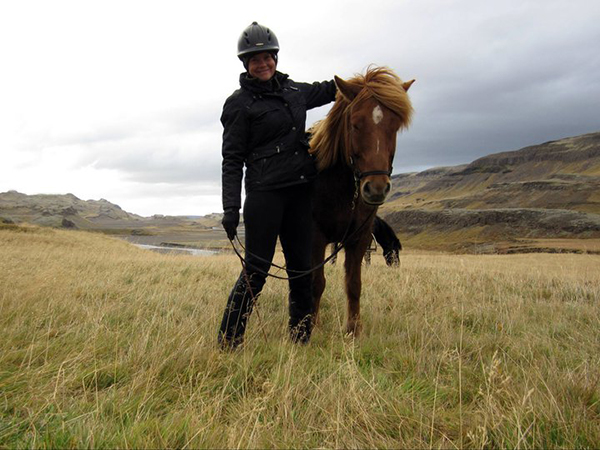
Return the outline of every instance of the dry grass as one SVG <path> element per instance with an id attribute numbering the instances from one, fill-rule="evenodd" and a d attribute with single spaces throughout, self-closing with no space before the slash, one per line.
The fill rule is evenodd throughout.
<path id="1" fill-rule="evenodd" d="M 34 228 L 0 229 L 0 448 L 163 448 L 274 448 L 320 447 L 335 448 L 488 448 L 597 447 L 600 440 L 600 257 L 591 255 L 546 255 L 476 256 L 411 253 L 403 254 L 400 269 L 387 268 L 379 256 L 364 272 L 363 337 L 354 341 L 343 335 L 344 312 L 341 264 L 327 268 L 329 284 L 323 301 L 322 322 L 308 346 L 298 347 L 286 341 L 286 284 L 281 281 L 269 281 L 250 324 L 247 342 L 241 352 L 223 353 L 216 349 L 216 331 L 227 295 L 240 267 L 234 256 L 192 257 L 154 254 L 101 235 Z"/>

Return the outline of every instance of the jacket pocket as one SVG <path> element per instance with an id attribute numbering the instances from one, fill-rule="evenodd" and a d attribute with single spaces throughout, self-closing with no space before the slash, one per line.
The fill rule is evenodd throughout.
<path id="1" fill-rule="evenodd" d="M 284 144 L 277 144 L 267 148 L 254 150 L 248 155 L 247 159 L 247 163 L 251 164 L 261 159 L 269 158 L 281 153 L 284 151 Z"/>
<path id="2" fill-rule="evenodd" d="M 284 168 L 281 163 L 285 157 L 283 144 L 278 144 L 264 149 L 257 149 L 250 153 L 246 161 L 246 179 L 249 185 L 257 187 L 271 185 L 275 179 L 281 176 L 281 172 Z"/>

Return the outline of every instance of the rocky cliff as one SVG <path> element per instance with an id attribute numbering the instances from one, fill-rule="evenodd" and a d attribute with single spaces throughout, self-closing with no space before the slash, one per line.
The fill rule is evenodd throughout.
<path id="1" fill-rule="evenodd" d="M 438 232 L 477 229 L 480 235 L 493 235 L 497 237 L 574 237 L 581 238 L 600 237 L 600 132 L 535 145 L 518 150 L 489 155 L 462 166 L 437 168 L 418 173 L 396 175 L 392 177 L 393 189 L 389 200 L 380 210 L 380 214 L 400 233 L 411 235 L 433 230 Z"/>

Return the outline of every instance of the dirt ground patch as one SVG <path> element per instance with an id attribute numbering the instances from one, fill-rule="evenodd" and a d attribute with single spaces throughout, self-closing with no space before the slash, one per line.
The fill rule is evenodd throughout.
<path id="1" fill-rule="evenodd" d="M 540 253 L 571 253 L 594 254 L 600 254 L 600 239 L 520 239 L 510 242 L 501 242 L 495 245 L 496 253 L 526 253 L 533 252 Z"/>

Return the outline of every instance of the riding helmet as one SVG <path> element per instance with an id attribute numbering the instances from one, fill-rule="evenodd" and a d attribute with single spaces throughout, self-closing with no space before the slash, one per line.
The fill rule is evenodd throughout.
<path id="1" fill-rule="evenodd" d="M 238 50 L 237 55 L 247 69 L 247 61 L 253 54 L 266 51 L 272 53 L 276 61 L 279 48 L 279 44 L 276 35 L 268 28 L 259 24 L 255 21 L 244 30 L 240 36 L 238 42 Z"/>

